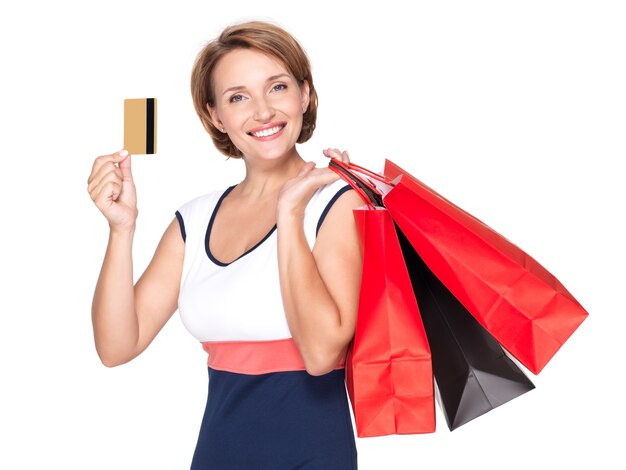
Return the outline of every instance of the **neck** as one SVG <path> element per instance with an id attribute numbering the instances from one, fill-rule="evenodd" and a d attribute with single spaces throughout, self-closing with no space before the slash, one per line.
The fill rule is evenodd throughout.
<path id="1" fill-rule="evenodd" d="M 287 156 L 283 158 L 274 160 L 266 160 L 243 158 L 246 168 L 246 176 L 237 186 L 238 191 L 240 196 L 258 199 L 271 198 L 275 197 L 280 189 L 288 179 L 295 177 L 298 174 L 305 162 L 294 148 L 292 152 Z"/>

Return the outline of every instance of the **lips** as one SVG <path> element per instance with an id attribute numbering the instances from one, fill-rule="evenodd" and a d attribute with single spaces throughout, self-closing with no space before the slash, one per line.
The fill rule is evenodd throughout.
<path id="1" fill-rule="evenodd" d="M 275 137 L 279 135 L 286 126 L 286 123 L 272 123 L 272 124 L 253 129 L 247 134 L 257 139 L 268 140 Z"/>

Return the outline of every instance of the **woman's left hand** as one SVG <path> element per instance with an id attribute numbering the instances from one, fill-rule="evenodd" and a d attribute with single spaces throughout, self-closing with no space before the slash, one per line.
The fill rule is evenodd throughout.
<path id="1" fill-rule="evenodd" d="M 313 195 L 318 188 L 336 181 L 340 178 L 334 171 L 328 168 L 316 168 L 316 163 L 311 161 L 306 163 L 296 177 L 290 179 L 285 182 L 278 195 L 277 210 L 277 224 L 283 217 L 303 217 L 305 208 Z M 322 151 L 326 157 L 338 159 L 345 163 L 349 163 L 349 157 L 348 152 L 330 148 Z"/>
<path id="2" fill-rule="evenodd" d="M 347 151 L 343 151 L 343 152 L 337 149 L 332 148 L 328 148 L 328 149 L 323 150 L 323 154 L 327 157 L 332 158 L 334 158 L 348 164 L 350 163 L 349 156 Z"/>

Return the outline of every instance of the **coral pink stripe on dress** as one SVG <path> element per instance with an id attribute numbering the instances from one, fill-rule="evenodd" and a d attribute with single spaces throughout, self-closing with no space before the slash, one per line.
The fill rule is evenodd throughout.
<path id="1" fill-rule="evenodd" d="M 302 358 L 293 338 L 262 341 L 213 341 L 200 343 L 208 354 L 208 366 L 214 369 L 238 373 L 255 375 L 274 372 L 305 370 Z M 336 368 L 341 369 L 345 364 L 345 357 Z"/>

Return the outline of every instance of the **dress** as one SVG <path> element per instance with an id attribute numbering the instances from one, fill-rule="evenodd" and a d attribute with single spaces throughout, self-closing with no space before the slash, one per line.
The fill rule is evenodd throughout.
<path id="1" fill-rule="evenodd" d="M 185 253 L 179 300 L 180 317 L 188 331 L 200 341 L 208 356 L 208 398 L 191 467 L 192 470 L 210 469 L 309 470 L 351 470 L 357 468 L 357 453 L 344 380 L 344 365 L 322 376 L 312 376 L 306 372 L 302 359 L 290 333 L 286 319 L 279 285 L 276 225 L 252 248 L 231 263 L 222 263 L 208 249 L 212 226 L 221 202 L 235 186 L 223 190 L 215 191 L 186 203 L 176 212 L 185 244 Z M 309 247 L 313 248 L 317 232 L 334 201 L 350 187 L 342 179 L 317 189 L 305 209 L 304 228 Z"/>

